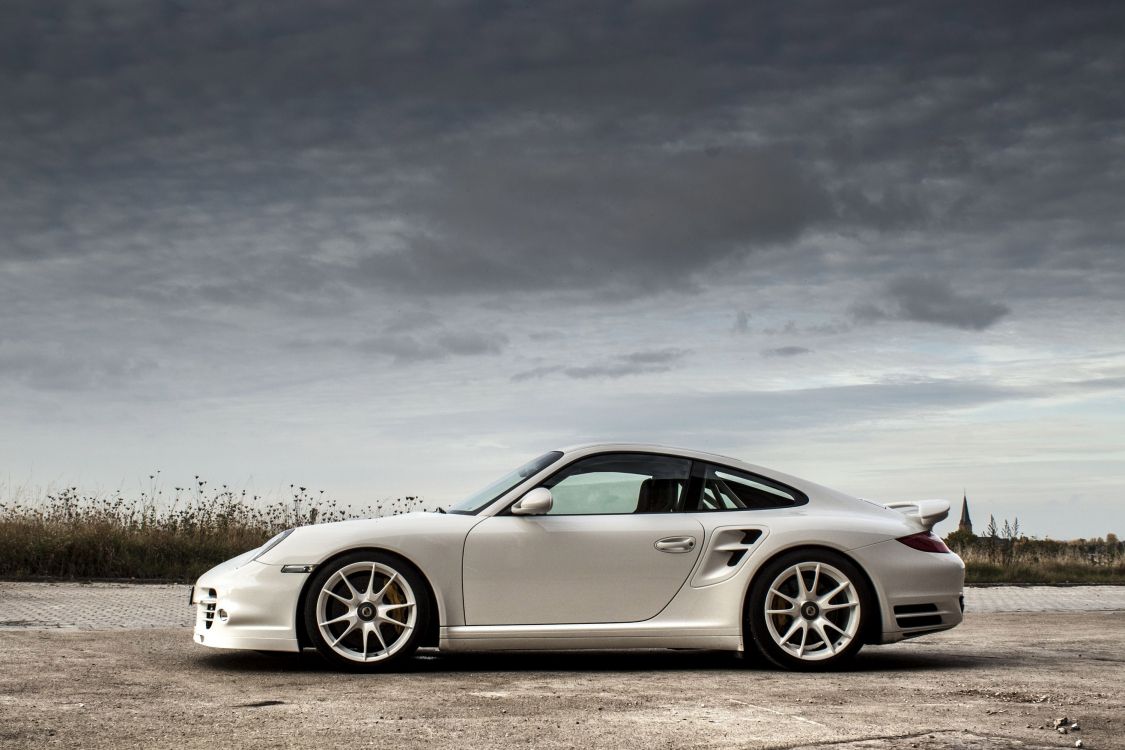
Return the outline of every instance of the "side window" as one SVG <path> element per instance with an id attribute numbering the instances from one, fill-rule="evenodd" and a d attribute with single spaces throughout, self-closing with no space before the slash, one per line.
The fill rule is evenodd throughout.
<path id="1" fill-rule="evenodd" d="M 544 483 L 552 492 L 554 503 L 549 515 L 578 515 L 676 512 L 682 510 L 691 467 L 691 460 L 645 454 L 604 454 L 579 460 Z"/>
<path id="2" fill-rule="evenodd" d="M 707 465 L 703 474 L 703 485 L 698 510 L 702 511 L 723 510 L 752 510 L 787 507 L 800 504 L 805 499 L 795 491 L 758 476 L 718 466 Z"/>

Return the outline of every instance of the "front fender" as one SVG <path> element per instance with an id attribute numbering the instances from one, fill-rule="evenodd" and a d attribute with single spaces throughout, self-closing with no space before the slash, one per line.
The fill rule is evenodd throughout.
<path id="1" fill-rule="evenodd" d="M 404 558 L 420 570 L 432 587 L 437 603 L 439 623 L 443 626 L 464 624 L 464 606 L 462 594 L 462 564 L 465 537 L 470 529 L 483 519 L 478 516 L 455 514 L 414 513 L 396 516 L 331 523 L 300 527 L 279 544 L 259 558 L 259 562 L 271 565 L 318 565 L 349 550 L 368 548 L 384 550 Z"/>

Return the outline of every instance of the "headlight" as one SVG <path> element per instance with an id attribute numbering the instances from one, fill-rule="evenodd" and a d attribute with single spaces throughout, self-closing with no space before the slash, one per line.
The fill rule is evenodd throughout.
<path id="1" fill-rule="evenodd" d="M 290 528 L 274 536 L 263 545 L 258 553 L 253 559 L 257 560 L 263 556 L 289 536 L 295 529 Z"/>

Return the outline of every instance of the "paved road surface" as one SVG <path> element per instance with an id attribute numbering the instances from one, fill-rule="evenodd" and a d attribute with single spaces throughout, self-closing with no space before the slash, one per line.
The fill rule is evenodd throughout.
<path id="1" fill-rule="evenodd" d="M 128 584 L 27 583 L 0 582 L 0 629 L 17 628 L 71 628 L 84 629 L 161 628 L 191 626 L 194 614 L 188 604 L 188 587 L 183 585 Z M 1125 611 L 1125 586 L 1025 587 L 969 587 L 965 593 L 967 611 L 976 613 L 1035 612 Z"/>
<path id="2" fill-rule="evenodd" d="M 895 645 L 863 649 L 851 670 L 827 674 L 786 673 L 729 654 L 675 651 L 550 654 L 420 654 L 395 674 L 356 675 L 331 672 L 316 656 L 271 657 L 248 652 L 213 651 L 193 644 L 184 628 L 135 630 L 9 629 L 0 633 L 0 750 L 49 747 L 106 750 L 121 748 L 392 748 L 396 750 L 464 750 L 468 748 L 594 748 L 612 750 L 683 748 L 813 748 L 893 750 L 1073 748 L 1076 738 L 1093 750 L 1125 749 L 1125 612 L 969 614 L 962 627 Z M 1080 723 L 1080 731 L 1062 737 L 1049 724 L 1064 715 Z"/>
<path id="3" fill-rule="evenodd" d="M 772 748 L 1021 750 L 1070 747 L 1080 738 L 1088 749 L 1125 748 L 1125 587 L 997 587 L 968 589 L 966 622 L 952 631 L 864 651 L 850 670 L 825 675 L 784 673 L 732 654 L 699 652 L 445 654 L 424 650 L 396 674 L 354 675 L 331 672 L 315 654 L 276 656 L 210 650 L 194 645 L 184 628 L 193 621 L 185 585 L 0 583 L 0 750 L 45 747 L 98 748 L 330 747 L 459 750 L 463 748 Z M 1063 737 L 1049 725 L 1063 715 L 1080 723 L 1080 730 Z"/>

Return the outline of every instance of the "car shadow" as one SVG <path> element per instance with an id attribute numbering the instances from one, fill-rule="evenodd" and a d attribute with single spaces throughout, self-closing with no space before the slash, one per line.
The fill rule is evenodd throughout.
<path id="1" fill-rule="evenodd" d="M 394 670 L 396 674 L 537 672 L 576 673 L 597 673 L 707 671 L 782 671 L 758 656 L 715 651 L 689 650 L 576 651 L 544 652 L 439 652 L 435 649 L 424 649 Z M 1003 666 L 1006 660 L 1002 657 L 973 654 L 929 653 L 891 649 L 869 648 L 859 654 L 855 660 L 836 673 L 859 673 L 973 669 L 985 666 Z M 241 651 L 218 651 L 198 655 L 194 660 L 202 666 L 219 671 L 252 673 L 257 672 L 341 672 L 312 649 L 307 649 L 300 654 Z"/>

